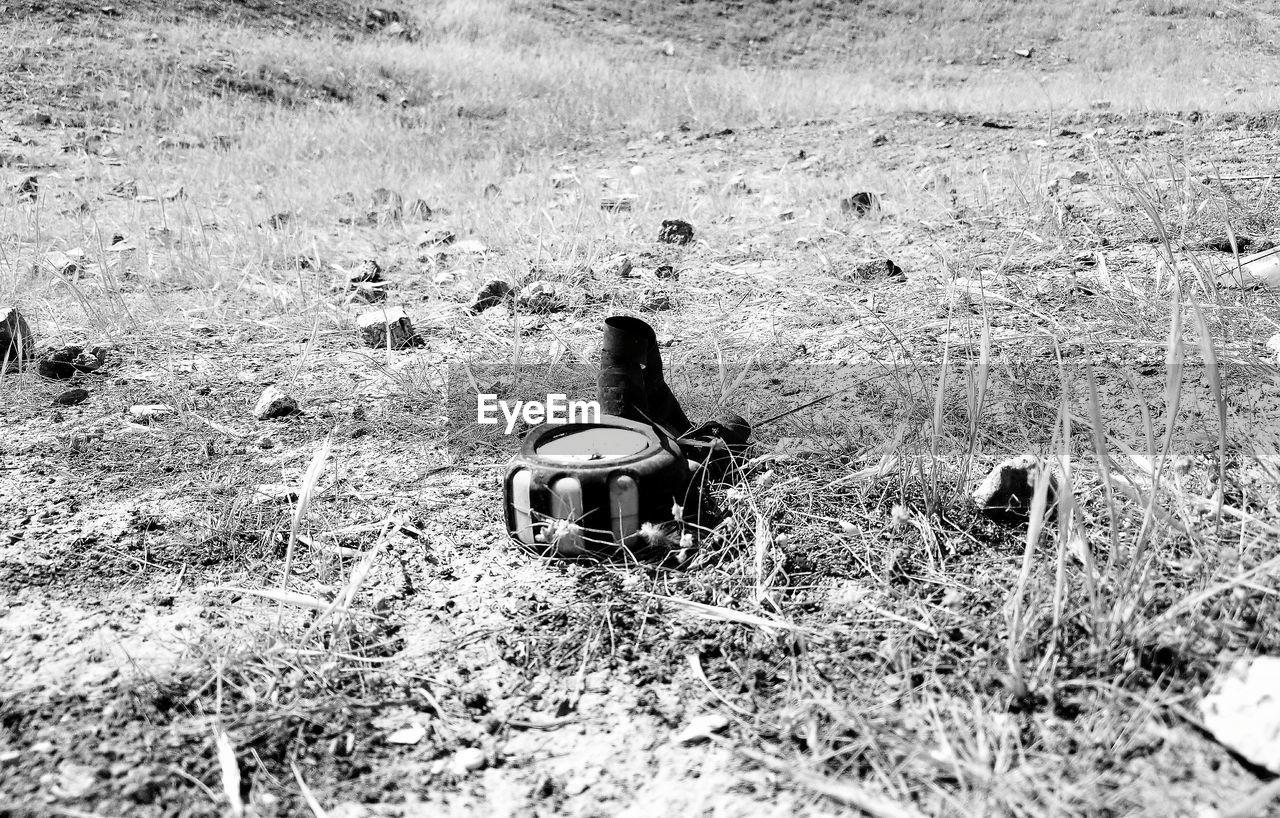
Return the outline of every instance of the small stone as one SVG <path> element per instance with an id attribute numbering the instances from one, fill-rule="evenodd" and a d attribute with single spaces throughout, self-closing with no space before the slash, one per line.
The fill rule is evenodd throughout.
<path id="1" fill-rule="evenodd" d="M 37 176 L 32 175 L 24 178 L 15 186 L 14 191 L 19 199 L 23 199 L 29 201 L 34 201 L 37 199 L 39 190 L 39 180 Z"/>
<path id="2" fill-rule="evenodd" d="M 61 349 L 49 352 L 42 356 L 37 365 L 37 372 L 42 377 L 54 380 L 67 380 L 74 376 L 76 369 L 73 363 L 77 356 L 81 354 L 82 348 L 78 346 L 68 346 Z"/>
<path id="3" fill-rule="evenodd" d="M 495 279 L 485 284 L 477 294 L 475 302 L 471 306 L 469 311 L 473 314 L 478 314 L 491 307 L 496 306 L 510 297 L 512 292 L 512 284 L 500 279 Z"/>
<path id="4" fill-rule="evenodd" d="M 101 346 L 94 346 L 89 350 L 78 353 L 72 360 L 72 364 L 78 372 L 87 373 L 96 372 L 105 365 L 108 353 L 108 348 Z"/>
<path id="5" fill-rule="evenodd" d="M 57 274 L 67 277 L 77 277 L 82 271 L 81 262 L 69 254 L 58 251 L 51 251 L 43 255 L 44 260 Z"/>
<path id="6" fill-rule="evenodd" d="M 840 205 L 843 213 L 857 217 L 863 217 L 880 207 L 880 199 L 878 195 L 870 192 L 859 192 L 841 200 Z"/>
<path id="7" fill-rule="evenodd" d="M 873 147 L 883 146 L 889 142 L 887 135 L 880 133 L 875 133 L 870 140 L 870 145 Z"/>
<path id="8" fill-rule="evenodd" d="M 399 221 L 402 217 L 404 211 L 402 198 L 400 194 L 387 188 L 376 188 L 371 195 L 371 207 L 367 217 L 371 223 L 379 223 Z"/>
<path id="9" fill-rule="evenodd" d="M 407 727 L 402 728 L 393 732 L 387 736 L 386 742 L 390 744 L 411 746 L 419 743 L 427 736 L 427 730 L 423 725 L 415 723 Z"/>
<path id="10" fill-rule="evenodd" d="M 433 213 L 432 209 L 423 199 L 414 199 L 409 204 L 406 210 L 406 217 L 411 220 L 422 221 L 431 220 Z"/>
<path id="11" fill-rule="evenodd" d="M 640 298 L 638 306 L 641 311 L 650 312 L 664 311 L 672 308 L 672 302 L 669 293 L 662 290 L 652 289 L 643 292 Z"/>
<path id="12" fill-rule="evenodd" d="M 285 211 L 281 211 L 270 216 L 263 224 L 273 230 L 280 230 L 292 223 L 295 217 L 293 213 Z"/>
<path id="13" fill-rule="evenodd" d="M 1235 237 L 1235 251 L 1241 254 L 1260 252 L 1274 248 L 1276 244 L 1268 239 L 1258 238 L 1238 233 Z M 1231 236 L 1223 236 L 1205 243 L 1205 249 L 1223 253 L 1233 253 Z"/>
<path id="14" fill-rule="evenodd" d="M 664 220 L 659 231 L 658 242 L 681 245 L 689 245 L 694 239 L 694 230 L 690 223 L 679 220 Z"/>
<path id="15" fill-rule="evenodd" d="M 620 254 L 611 257 L 601 262 L 597 269 L 597 274 L 603 277 L 607 277 L 628 278 L 632 277 L 633 265 L 629 257 L 624 254 Z"/>
<path id="16" fill-rule="evenodd" d="M 501 190 L 497 184 L 489 183 L 484 187 L 482 194 L 484 198 L 495 198 L 501 194 Z"/>
<path id="17" fill-rule="evenodd" d="M 378 283 L 383 282 L 382 269 L 376 260 L 369 258 L 359 261 L 349 280 L 353 283 Z"/>
<path id="18" fill-rule="evenodd" d="M 1226 673 L 1217 678 L 1210 693 L 1199 703 L 1205 726 L 1222 744 L 1255 764 L 1280 775 L 1280 655 L 1237 659 Z"/>
<path id="19" fill-rule="evenodd" d="M 166 404 L 143 404 L 130 407 L 129 414 L 132 420 L 137 423 L 148 424 L 155 420 L 165 417 L 174 413 L 176 409 Z"/>
<path id="20" fill-rule="evenodd" d="M 35 356 L 34 337 L 26 320 L 16 307 L 0 307 L 0 345 L 0 374 L 18 370 L 24 362 Z"/>
<path id="21" fill-rule="evenodd" d="M 421 346 L 424 342 L 414 329 L 411 320 L 403 308 L 396 307 L 370 311 L 360 315 L 356 318 L 362 341 L 367 345 L 374 348 L 384 348 L 389 347 L 394 350 L 398 350 L 413 346 Z"/>
<path id="22" fill-rule="evenodd" d="M 286 417 L 299 413 L 298 405 L 295 399 L 273 385 L 265 387 L 253 411 L 254 417 L 259 420 L 277 419 Z"/>
<path id="23" fill-rule="evenodd" d="M 468 747 L 456 751 L 451 762 L 451 771 L 456 775 L 461 777 L 484 768 L 487 762 L 484 750 Z"/>
<path id="24" fill-rule="evenodd" d="M 709 713 L 693 718 L 677 737 L 677 742 L 684 745 L 691 745 L 709 741 L 713 735 L 720 733 L 727 729 L 730 724 L 729 718 L 720 713 Z"/>
<path id="25" fill-rule="evenodd" d="M 848 280 L 863 281 L 892 280 L 905 281 L 905 276 L 900 268 L 893 260 L 885 258 L 859 261 L 854 263 L 848 272 L 844 277 Z"/>
<path id="26" fill-rule="evenodd" d="M 1266 347 L 1271 354 L 1272 361 L 1276 366 L 1280 366 L 1280 334 L 1275 334 L 1266 343 Z"/>
<path id="27" fill-rule="evenodd" d="M 517 297 L 517 305 L 531 312 L 542 313 L 552 312 L 564 309 L 566 305 L 563 293 L 557 285 L 547 280 L 536 280 L 521 288 Z"/>
<path id="28" fill-rule="evenodd" d="M 91 766 L 67 762 L 63 762 L 59 767 L 51 791 L 54 796 L 61 799 L 76 800 L 84 798 L 94 793 L 98 786 L 98 770 Z"/>
<path id="29" fill-rule="evenodd" d="M 87 400 L 89 396 L 89 392 L 82 388 L 73 388 L 63 392 L 53 399 L 53 405 L 60 406 L 71 406 L 80 404 Z"/>
<path id="30" fill-rule="evenodd" d="M 138 197 L 138 186 L 136 180 L 131 179 L 127 179 L 112 186 L 109 192 L 113 195 L 123 198 L 128 198 L 130 199 Z"/>
<path id="31" fill-rule="evenodd" d="M 974 500 L 986 515 L 1000 522 L 1022 522 L 1029 518 L 1038 473 L 1042 466 L 1040 459 L 1030 453 L 998 463 L 972 494 Z M 1056 500 L 1056 478 L 1050 473 L 1045 515 L 1051 514 Z"/>
<path id="32" fill-rule="evenodd" d="M 0 769 L 11 766 L 15 766 L 22 758 L 22 753 L 18 750 L 7 750 L 0 753 Z"/>

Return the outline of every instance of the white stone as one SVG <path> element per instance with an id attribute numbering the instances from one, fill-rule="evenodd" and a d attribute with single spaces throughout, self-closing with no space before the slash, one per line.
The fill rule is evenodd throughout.
<path id="1" fill-rule="evenodd" d="M 174 413 L 175 411 L 173 407 L 163 404 L 148 404 L 146 405 L 135 405 L 129 408 L 129 413 L 132 419 L 138 422 L 145 423 Z"/>
<path id="2" fill-rule="evenodd" d="M 423 725 L 415 723 L 407 727 L 402 728 L 393 732 L 387 736 L 386 740 L 388 744 L 405 745 L 416 745 L 424 739 L 427 733 L 426 729 Z"/>
<path id="3" fill-rule="evenodd" d="M 485 766 L 487 761 L 484 751 L 478 748 L 463 748 L 454 753 L 451 763 L 451 770 L 455 775 L 462 776 L 481 769 Z"/>
<path id="4" fill-rule="evenodd" d="M 1212 692 L 1201 701 L 1200 708 L 1206 728 L 1223 744 L 1254 763 L 1280 775 L 1280 656 L 1260 656 L 1252 659 L 1239 659 L 1215 681 Z"/>
<path id="5" fill-rule="evenodd" d="M 283 417 L 294 414 L 298 411 L 297 401 L 274 386 L 267 386 L 262 393 L 254 409 L 253 415 L 259 420 L 263 420 Z"/>
<path id="6" fill-rule="evenodd" d="M 720 713 L 709 713 L 695 717 L 677 737 L 677 742 L 686 745 L 696 744 L 710 740 L 711 736 L 722 732 L 727 729 L 730 724 L 728 717 Z"/>

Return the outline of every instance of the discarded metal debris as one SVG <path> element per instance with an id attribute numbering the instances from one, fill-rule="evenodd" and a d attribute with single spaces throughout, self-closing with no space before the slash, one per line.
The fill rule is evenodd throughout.
<path id="1" fill-rule="evenodd" d="M 748 443 L 751 428 L 740 416 L 729 414 L 694 427 L 664 379 L 658 343 L 652 327 L 636 317 L 616 316 L 606 319 L 596 397 L 601 413 L 597 423 L 545 423 L 528 431 L 508 468 L 505 487 L 507 529 L 516 540 L 565 557 L 622 550 L 638 558 L 665 556 L 689 538 L 680 532 L 687 516 L 699 514 L 707 507 L 700 491 L 708 476 L 713 479 L 727 474 Z"/>

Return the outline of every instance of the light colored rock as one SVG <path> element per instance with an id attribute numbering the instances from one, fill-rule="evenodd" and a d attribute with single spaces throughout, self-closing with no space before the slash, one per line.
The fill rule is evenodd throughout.
<path id="1" fill-rule="evenodd" d="M 984 513 L 995 519 L 1003 521 L 1016 521 L 1028 519 L 1030 513 L 1038 472 L 1042 465 L 1040 460 L 1033 454 L 1025 454 L 997 464 L 972 494 L 973 499 Z M 1050 473 L 1046 509 L 1051 511 L 1056 497 L 1056 478 Z"/>
<path id="2" fill-rule="evenodd" d="M 565 298 L 560 287 L 552 282 L 544 280 L 536 280 L 521 287 L 517 299 L 518 305 L 528 311 L 542 313 L 556 311 L 565 308 Z"/>
<path id="3" fill-rule="evenodd" d="M 171 406 L 164 404 L 147 404 L 145 405 L 135 405 L 129 408 L 129 414 L 132 420 L 139 423 L 149 423 L 155 420 L 165 417 L 174 413 L 175 409 Z"/>
<path id="4" fill-rule="evenodd" d="M 1253 659 L 1238 659 L 1226 673 L 1216 679 L 1212 692 L 1201 701 L 1200 708 L 1206 728 L 1223 744 L 1253 762 L 1280 775 L 1280 656 L 1260 656 Z"/>
<path id="5" fill-rule="evenodd" d="M 695 717 L 677 736 L 677 742 L 684 745 L 690 745 L 709 741 L 712 736 L 722 732 L 728 728 L 730 724 L 728 717 L 720 713 L 709 713 Z"/>
<path id="6" fill-rule="evenodd" d="M 478 748 L 463 748 L 455 752 L 450 764 L 451 770 L 455 775 L 464 776 L 481 769 L 486 765 L 487 761 L 484 751 Z"/>
<path id="7" fill-rule="evenodd" d="M 366 345 L 376 348 L 390 348 L 396 350 L 421 344 L 422 340 L 413 327 L 412 322 L 405 310 L 399 307 L 393 307 L 363 313 L 356 318 L 362 340 Z"/>
<path id="8" fill-rule="evenodd" d="M 1275 334 L 1266 342 L 1266 347 L 1271 354 L 1272 362 L 1280 367 L 1280 334 Z"/>
<path id="9" fill-rule="evenodd" d="M 275 419 L 289 416 L 298 413 L 298 404 L 294 398 L 286 394 L 275 386 L 267 386 L 262 393 L 253 410 L 254 417 L 259 420 Z"/>
<path id="10" fill-rule="evenodd" d="M 623 253 L 603 260 L 597 267 L 597 275 L 608 278 L 628 278 L 632 276 L 633 264 L 629 257 Z"/>
<path id="11" fill-rule="evenodd" d="M 425 726 L 416 723 L 397 730 L 388 735 L 386 739 L 387 743 L 398 745 L 415 745 L 421 742 L 427 736 L 427 730 Z"/>

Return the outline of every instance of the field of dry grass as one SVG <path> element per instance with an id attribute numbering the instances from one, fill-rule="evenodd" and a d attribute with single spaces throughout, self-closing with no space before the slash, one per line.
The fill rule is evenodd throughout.
<path id="1" fill-rule="evenodd" d="M 1232 285 L 1233 252 L 1279 240 L 1277 20 L 1264 2 L 822 2 L 450 0 L 379 9 L 348 3 L 22 1 L 0 9 L 0 306 L 18 305 L 43 349 L 71 343 L 110 346 L 103 369 L 58 383 L 29 370 L 0 379 L 0 815 L 990 815 L 1265 815 L 1276 776 L 1214 740 L 1198 704 L 1233 659 L 1279 654 L 1280 364 L 1266 342 L 1280 331 L 1276 291 Z M 668 565 L 568 561 L 531 554 L 506 538 L 500 478 L 517 440 L 475 423 L 471 378 L 515 399 L 561 392 L 591 398 L 604 316 L 638 314 L 657 328 L 671 385 L 695 421 L 732 408 L 759 425 L 740 479 L 712 489 L 726 519 Z M 1062 490 L 1021 525 L 989 520 L 968 496 L 992 464 L 1028 451 L 1048 463 Z M 369 308 L 349 280 L 372 258 L 426 343 L 395 353 L 361 344 L 354 319 Z M 467 307 L 491 279 L 553 289 L 556 309 Z M 297 398 L 300 414 L 261 422 L 250 411 L 271 384 Z M 682 248 L 654 240 L 665 218 L 692 222 L 697 241 Z M 881 206 L 862 216 L 840 206 L 854 191 L 876 192 Z M 620 279 L 605 263 L 625 253 L 636 276 Z M 72 385 L 88 390 L 83 403 L 52 405 Z M 403 198 L 399 214 L 376 201 L 380 188 Z"/>

